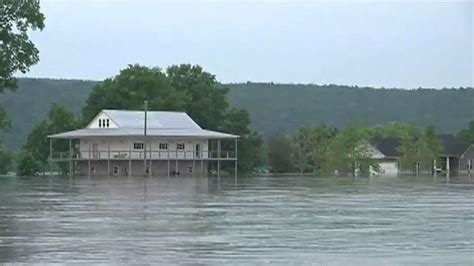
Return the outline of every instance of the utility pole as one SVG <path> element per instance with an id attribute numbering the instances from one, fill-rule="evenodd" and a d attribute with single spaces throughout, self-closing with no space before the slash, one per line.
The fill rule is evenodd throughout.
<path id="1" fill-rule="evenodd" d="M 148 102 L 146 99 L 144 102 L 144 145 L 143 147 L 144 153 L 143 159 L 144 157 L 144 175 L 147 176 L 146 170 L 147 166 L 146 158 L 147 148 L 147 116 Z"/>

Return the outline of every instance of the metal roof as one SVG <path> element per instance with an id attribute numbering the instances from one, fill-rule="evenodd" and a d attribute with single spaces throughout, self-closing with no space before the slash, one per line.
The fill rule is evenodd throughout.
<path id="1" fill-rule="evenodd" d="M 400 142 L 400 138 L 398 137 L 390 137 L 376 136 L 370 140 L 370 143 L 375 147 L 383 154 L 387 157 L 398 157 L 399 155 L 398 149 Z"/>
<path id="2" fill-rule="evenodd" d="M 156 128 L 180 128 L 201 129 L 201 127 L 190 118 L 186 113 L 182 112 L 160 111 L 147 111 L 147 129 Z M 111 110 L 107 109 L 102 111 L 99 113 L 104 113 L 108 116 L 121 128 L 144 128 L 144 111 Z"/>
<path id="3" fill-rule="evenodd" d="M 83 138 L 106 137 L 144 137 L 144 132 L 143 128 L 87 128 L 85 129 L 80 129 L 61 133 L 47 136 L 50 138 L 66 139 Z M 147 128 L 147 137 L 160 137 L 183 138 L 191 137 L 194 138 L 221 139 L 238 138 L 239 136 L 235 135 L 202 129 L 201 128 L 195 129 L 165 129 Z"/>
<path id="4" fill-rule="evenodd" d="M 147 137 L 187 138 L 226 139 L 232 139 L 239 138 L 239 136 L 220 132 L 203 129 L 184 112 L 152 111 L 147 111 Z M 118 125 L 118 128 L 86 128 L 50 135 L 49 138 L 68 139 L 94 138 L 97 137 L 144 137 L 144 111 L 107 110 L 102 110 L 99 114 L 105 113 L 108 116 Z"/>

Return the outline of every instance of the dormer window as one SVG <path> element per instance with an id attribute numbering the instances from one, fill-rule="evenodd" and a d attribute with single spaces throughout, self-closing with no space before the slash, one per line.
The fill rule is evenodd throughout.
<path id="1" fill-rule="evenodd" d="M 109 119 L 106 119 L 106 124 L 107 128 L 110 126 L 109 121 Z"/>
<path id="2" fill-rule="evenodd" d="M 99 119 L 99 128 L 103 127 L 102 126 L 102 119 Z"/>

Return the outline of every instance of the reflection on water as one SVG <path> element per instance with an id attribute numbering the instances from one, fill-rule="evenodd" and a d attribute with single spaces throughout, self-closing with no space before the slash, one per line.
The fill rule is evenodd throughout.
<path id="1" fill-rule="evenodd" d="M 188 178 L 122 179 L 52 178 L 44 177 L 28 178 L 6 177 L 0 179 L 0 262 L 20 262 L 31 263 L 52 262 L 159 263 L 196 263 L 211 264 L 234 263 L 311 263 L 352 264 L 451 263 L 474 264 L 474 180 L 467 178 L 398 177 L 394 178 L 323 178 L 288 176 L 240 178 L 236 184 L 234 179 Z"/>

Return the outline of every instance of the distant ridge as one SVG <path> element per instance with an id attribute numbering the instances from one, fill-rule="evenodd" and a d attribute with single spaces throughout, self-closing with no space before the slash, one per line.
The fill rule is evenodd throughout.
<path id="1" fill-rule="evenodd" d="M 422 126 L 426 126 L 431 123 L 443 133 L 454 133 L 467 125 L 469 121 L 474 120 L 474 88 L 444 89 L 421 89 L 407 90 L 335 85 L 293 84 L 284 84 L 257 82 L 240 83 L 226 84 L 230 89 L 229 98 L 233 105 L 247 109 L 251 115 L 253 128 L 259 131 L 266 136 L 289 133 L 306 124 L 324 123 L 334 127 L 341 127 L 348 121 L 355 119 L 363 120 L 369 125 L 393 120 L 405 122 L 412 122 Z M 91 90 L 99 81 L 63 79 L 28 78 L 20 78 L 18 91 L 0 94 L 0 104 L 7 110 L 12 121 L 12 129 L 1 136 L 4 142 L 9 148 L 18 149 L 23 143 L 32 125 L 46 117 L 51 103 L 55 102 L 67 105 L 79 114 L 81 109 Z"/>

